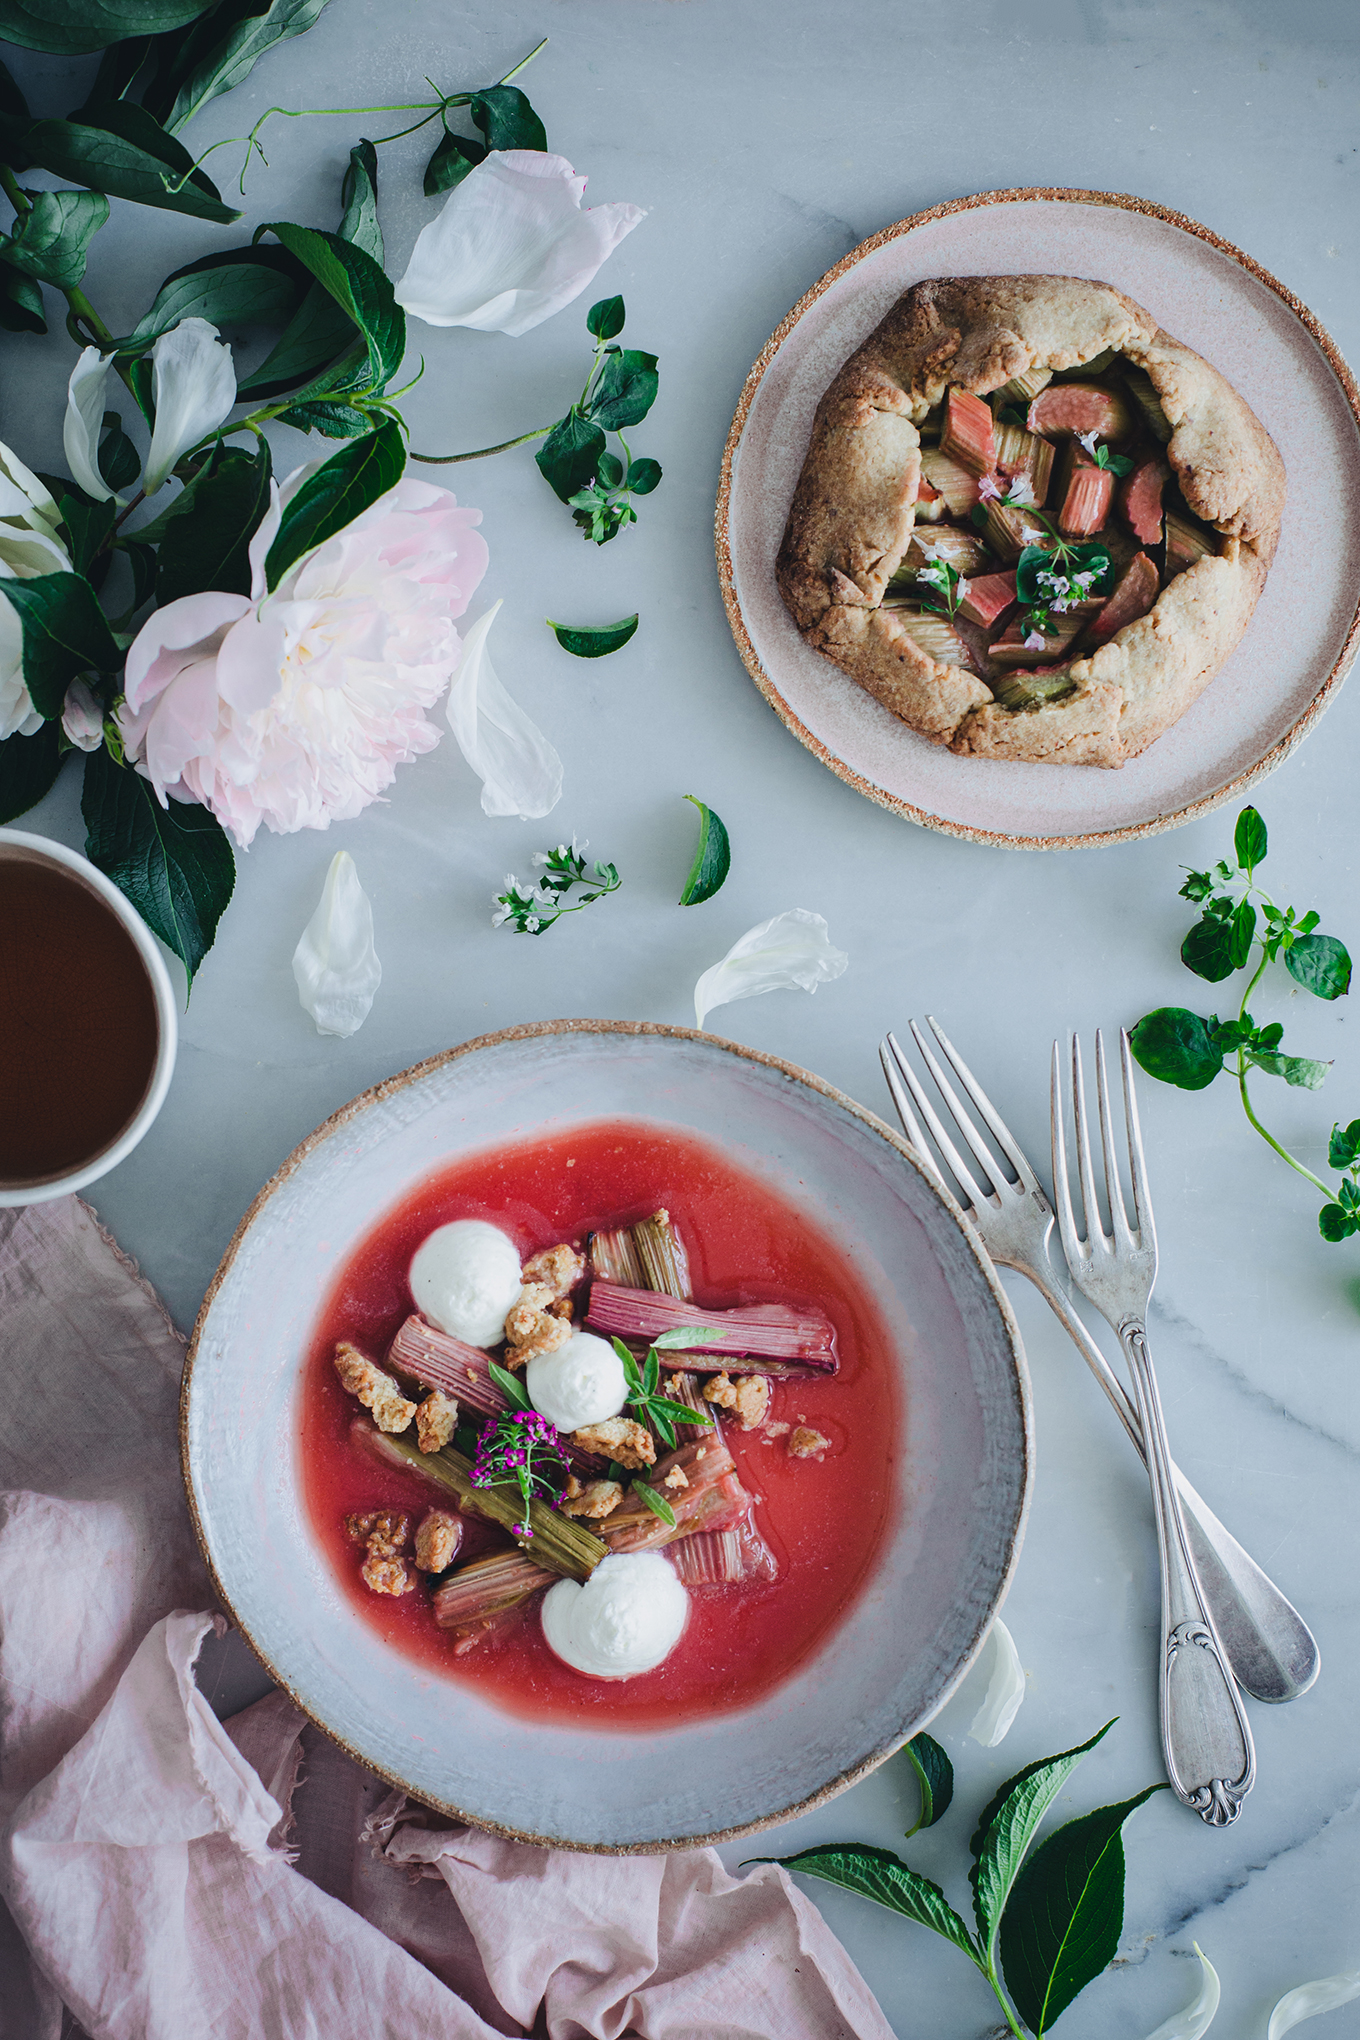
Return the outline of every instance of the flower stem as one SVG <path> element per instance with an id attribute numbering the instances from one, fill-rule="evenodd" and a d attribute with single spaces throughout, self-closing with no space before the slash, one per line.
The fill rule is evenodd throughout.
<path id="1" fill-rule="evenodd" d="M 10 200 L 20 221 L 31 211 L 31 204 L 19 186 L 13 170 L 6 165 L 0 164 L 0 186 Z"/>
<path id="2" fill-rule="evenodd" d="M 553 425 L 545 425 L 502 443 L 463 453 L 444 456 L 430 456 L 411 451 L 410 458 L 428 464 L 454 464 L 494 455 L 545 435 L 553 430 Z"/>
<path id="3" fill-rule="evenodd" d="M 1023 2027 L 1017 2024 L 1014 2014 L 1002 1990 L 995 1972 L 994 1961 L 990 1961 L 984 1971 L 1005 2017 L 1009 2031 L 1018 2040 L 1028 2040 Z"/>
<path id="4" fill-rule="evenodd" d="M 1247 1087 L 1247 1067 L 1243 1051 L 1239 1048 L 1237 1075 L 1243 1107 L 1250 1124 L 1282 1160 L 1312 1184 L 1330 1201 L 1335 1197 L 1333 1189 L 1296 1159 L 1275 1139 L 1258 1119 L 1251 1105 Z"/>

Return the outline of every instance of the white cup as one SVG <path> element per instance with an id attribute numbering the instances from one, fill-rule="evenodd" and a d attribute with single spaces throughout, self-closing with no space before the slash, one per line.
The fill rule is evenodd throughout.
<path id="1" fill-rule="evenodd" d="M 0 861 L 20 852 L 56 866 L 74 877 L 110 908 L 133 942 L 148 975 L 156 1009 L 158 1038 L 152 1076 L 135 1114 L 118 1135 L 99 1152 L 59 1176 L 9 1184 L 0 1180 L 0 1207 L 22 1206 L 54 1199 L 87 1186 L 114 1168 L 136 1147 L 158 1114 L 170 1084 L 176 1056 L 178 1025 L 175 1000 L 169 974 L 154 936 L 115 885 L 81 854 L 45 837 L 10 828 L 0 828 Z"/>

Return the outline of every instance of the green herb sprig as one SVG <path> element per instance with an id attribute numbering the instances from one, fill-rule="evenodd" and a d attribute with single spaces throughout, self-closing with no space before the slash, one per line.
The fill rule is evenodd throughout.
<path id="1" fill-rule="evenodd" d="M 587 313 L 586 326 L 596 345 L 581 396 L 563 418 L 498 444 L 460 454 L 433 456 L 412 451 L 411 458 L 428 464 L 452 464 L 494 455 L 537 439 L 545 441 L 534 456 L 538 467 L 587 539 L 603 545 L 637 519 L 632 499 L 652 493 L 663 477 L 659 462 L 649 457 L 633 458 L 623 431 L 643 421 L 655 401 L 659 385 L 657 357 L 639 350 L 622 348 L 616 343 L 627 316 L 621 295 L 596 302 Z M 616 436 L 623 456 L 607 451 L 608 434 Z"/>
<path id="2" fill-rule="evenodd" d="M 933 555 L 928 544 L 922 544 L 928 563 L 917 571 L 914 585 L 920 593 L 921 606 L 924 611 L 945 617 L 952 622 L 969 585 L 950 561 Z"/>
<path id="3" fill-rule="evenodd" d="M 1337 938 L 1318 932 L 1319 914 L 1279 907 L 1254 879 L 1268 852 L 1267 825 L 1253 806 L 1238 814 L 1234 839 L 1235 866 L 1221 860 L 1211 871 L 1189 871 L 1179 894 L 1201 907 L 1200 919 L 1187 933 L 1179 953 L 1188 970 L 1211 983 L 1221 982 L 1237 971 L 1249 971 L 1235 1018 L 1202 1017 L 1184 1008 L 1161 1008 L 1143 1016 L 1130 1032 L 1132 1051 L 1149 1076 L 1187 1090 L 1203 1090 L 1225 1069 L 1236 1078 L 1243 1109 L 1250 1124 L 1280 1158 L 1324 1195 L 1318 1226 L 1323 1238 L 1334 1243 L 1360 1231 L 1360 1118 L 1332 1128 L 1327 1163 L 1343 1177 L 1339 1185 L 1326 1182 L 1282 1146 L 1258 1119 L 1249 1092 L 1249 1075 L 1256 1070 L 1298 1088 L 1316 1090 L 1324 1083 L 1329 1062 L 1282 1053 L 1283 1024 L 1258 1025 L 1247 1005 L 1270 964 L 1279 959 L 1299 986 L 1329 1003 L 1349 992 L 1352 967 L 1347 949 Z"/>
<path id="4" fill-rule="evenodd" d="M 1102 443 L 1091 449 L 1091 456 L 1097 469 L 1108 471 L 1121 478 L 1130 473 L 1134 464 L 1132 459 L 1127 456 L 1112 454 L 1108 446 Z"/>
<path id="5" fill-rule="evenodd" d="M 860 1844 L 820 1845 L 774 1862 L 864 1896 L 938 1933 L 968 1957 L 990 1985 L 1015 2040 L 1046 2033 L 1076 1997 L 1115 1957 L 1123 1925 L 1124 1889 L 1123 1827 L 1131 1814 L 1165 1784 L 1155 1784 L 1121 1803 L 1097 1809 L 1066 1823 L 1030 1852 L 1040 1824 L 1073 1770 L 1114 1724 L 1110 1722 L 1084 1745 L 1028 1766 L 1002 1785 L 981 1815 L 970 1845 L 975 1933 L 949 1903 L 941 1887 L 914 1870 L 889 1849 Z M 920 1736 L 907 1749 L 931 1808 L 916 1828 L 940 1818 L 952 1796 L 952 1769 L 939 1746 Z M 936 1752 L 947 1768 L 948 1790 L 937 1793 L 929 1779 L 939 1775 Z"/>
<path id="6" fill-rule="evenodd" d="M 660 1361 L 657 1345 L 651 1346 L 641 1370 L 628 1347 L 617 1336 L 611 1341 L 622 1364 L 627 1385 L 626 1405 L 646 1428 L 657 1433 L 670 1450 L 676 1448 L 676 1423 L 697 1427 L 713 1427 L 712 1415 L 695 1410 L 688 1405 L 667 1399 L 660 1394 Z M 672 1346 L 701 1339 L 706 1335 L 700 1328 L 681 1328 L 680 1332 L 662 1335 Z"/>
<path id="7" fill-rule="evenodd" d="M 595 862 L 592 876 L 587 870 L 583 845 L 573 837 L 570 847 L 562 843 L 553 851 L 535 853 L 534 864 L 542 868 L 542 878 L 527 884 L 511 873 L 506 876 L 506 890 L 493 897 L 492 926 L 511 925 L 514 931 L 539 936 L 565 914 L 577 912 L 616 891 L 622 882 L 614 864 Z M 577 885 L 584 888 L 580 897 L 567 906 L 562 902 Z"/>

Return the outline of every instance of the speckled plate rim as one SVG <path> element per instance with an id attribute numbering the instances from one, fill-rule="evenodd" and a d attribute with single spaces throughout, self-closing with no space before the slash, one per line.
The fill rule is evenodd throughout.
<path id="1" fill-rule="evenodd" d="M 1309 733 L 1335 697 L 1360 645 L 1360 597 L 1338 657 L 1312 700 L 1287 731 L 1255 764 L 1215 791 L 1174 810 L 1122 827 L 1069 835 L 1018 835 L 991 831 L 934 814 L 885 790 L 832 752 L 801 720 L 763 665 L 746 628 L 736 591 L 729 535 L 733 465 L 759 386 L 780 348 L 807 311 L 834 284 L 868 256 L 923 225 L 975 209 L 1032 201 L 1068 202 L 1119 208 L 1161 220 L 1209 244 L 1274 293 L 1301 323 L 1324 356 L 1360 429 L 1360 390 L 1344 358 L 1321 323 L 1285 285 L 1241 249 L 1190 217 L 1134 195 L 1077 188 L 1027 187 L 987 192 L 944 202 L 917 213 L 863 241 L 822 276 L 793 307 L 762 350 L 745 381 L 723 453 L 715 519 L 715 541 L 720 587 L 737 649 L 750 676 L 790 732 L 839 778 L 876 804 L 936 832 L 1004 849 L 1049 850 L 1100 847 L 1148 838 L 1200 818 L 1236 798 L 1280 766 Z"/>
<path id="2" fill-rule="evenodd" d="M 1013 1582 L 1031 1506 L 1035 1466 L 1033 1403 L 1027 1361 L 1016 1317 L 995 1270 L 953 1197 L 941 1191 L 900 1137 L 876 1115 L 826 1081 L 795 1064 L 713 1034 L 657 1023 L 586 1019 L 565 1019 L 518 1025 L 480 1036 L 423 1060 L 357 1095 L 325 1120 L 294 1149 L 257 1194 L 235 1230 L 198 1312 L 183 1365 L 179 1421 L 181 1468 L 194 1533 L 220 1604 L 270 1679 L 312 1723 L 355 1762 L 449 1819 L 522 1843 L 609 1856 L 655 1855 L 735 1840 L 776 1827 L 819 1808 L 875 1770 L 939 1713 L 971 1669 Z M 488 1821 L 412 1787 L 409 1781 L 352 1745 L 295 1690 L 252 1636 L 220 1578 L 200 1514 L 189 1454 L 189 1408 L 199 1343 L 215 1299 L 245 1239 L 279 1189 L 319 1145 L 369 1107 L 453 1061 L 509 1043 L 570 1034 L 603 1034 L 702 1042 L 785 1076 L 845 1111 L 877 1135 L 916 1174 L 953 1221 L 996 1306 L 1011 1356 L 1022 1452 L 1020 1502 L 1006 1542 L 1000 1585 L 990 1612 L 980 1622 L 956 1673 L 931 1711 L 804 1798 L 755 1820 L 712 1832 L 622 1845 L 581 1844 Z"/>

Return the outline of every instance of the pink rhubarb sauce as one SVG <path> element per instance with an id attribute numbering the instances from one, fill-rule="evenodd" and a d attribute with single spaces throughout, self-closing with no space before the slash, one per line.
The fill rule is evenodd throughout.
<path id="1" fill-rule="evenodd" d="M 304 1490 L 316 1533 L 363 1621 L 407 1656 L 519 1716 L 586 1726 L 642 1729 L 748 1706 L 790 1676 L 842 1621 L 873 1567 L 890 1515 L 899 1403 L 886 1336 L 847 1259 L 803 1212 L 703 1140 L 650 1124 L 596 1122 L 568 1133 L 469 1155 L 435 1173 L 377 1224 L 346 1261 L 319 1318 L 309 1357 L 301 1445 Z M 657 1670 L 621 1682 L 590 1679 L 561 1664 L 543 1640 L 535 1601 L 515 1624 L 460 1657 L 434 1620 L 426 1585 L 399 1599 L 375 1596 L 360 1581 L 361 1552 L 348 1542 L 342 1520 L 346 1512 L 395 1506 L 418 1514 L 438 1497 L 418 1475 L 377 1467 L 347 1436 L 357 1405 L 338 1385 L 330 1359 L 337 1339 L 348 1338 L 378 1360 L 411 1307 L 405 1275 L 414 1251 L 432 1229 L 457 1218 L 483 1218 L 506 1230 L 525 1258 L 542 1247 L 638 1221 L 664 1206 L 688 1247 L 696 1302 L 714 1309 L 762 1301 L 817 1307 L 835 1323 L 840 1362 L 835 1378 L 773 1384 L 769 1421 L 813 1426 L 832 1442 L 821 1460 L 791 1458 L 787 1438 L 723 1425 L 741 1480 L 758 1498 L 754 1518 L 780 1563 L 778 1580 L 691 1588 L 691 1615 L 681 1642 Z M 502 1534 L 469 1521 L 458 1562 L 507 1546 Z"/>

